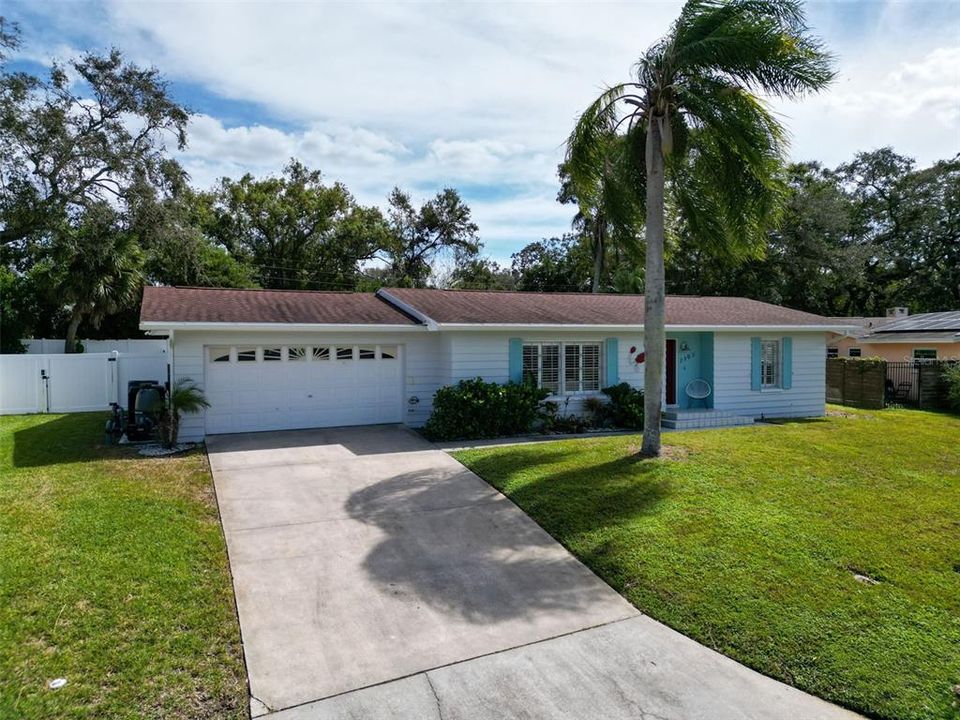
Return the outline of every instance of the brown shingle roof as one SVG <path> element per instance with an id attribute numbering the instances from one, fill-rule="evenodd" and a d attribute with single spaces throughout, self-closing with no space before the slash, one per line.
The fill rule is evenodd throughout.
<path id="1" fill-rule="evenodd" d="M 414 325 L 418 322 L 388 302 L 391 297 L 438 323 L 462 324 L 571 325 L 641 325 L 644 317 L 643 295 L 555 293 L 532 293 L 389 288 L 377 294 L 365 293 L 163 287 L 147 286 L 144 291 L 140 322 Z M 797 326 L 830 324 L 827 318 L 745 298 L 722 297 L 667 296 L 667 321 L 668 325 L 713 326 Z"/>
<path id="2" fill-rule="evenodd" d="M 371 293 L 330 292 L 164 287 L 146 286 L 144 290 L 140 321 L 145 322 L 208 322 L 249 323 L 415 325 L 415 321 L 384 300 Z"/>
<path id="3" fill-rule="evenodd" d="M 380 294 L 388 294 L 439 323 L 523 324 L 624 325 L 642 324 L 644 316 L 644 298 L 640 295 L 553 293 L 548 294 L 507 292 L 390 288 L 382 290 Z M 782 326 L 825 325 L 829 321 L 820 316 L 767 303 L 736 297 L 668 296 L 666 300 L 667 325 L 713 326 L 760 325 Z"/>

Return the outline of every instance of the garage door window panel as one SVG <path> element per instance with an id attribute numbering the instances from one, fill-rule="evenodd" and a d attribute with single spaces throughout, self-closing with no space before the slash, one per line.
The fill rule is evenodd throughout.
<path id="1" fill-rule="evenodd" d="M 387 360 L 391 360 L 396 359 L 397 355 L 397 346 L 393 345 L 387 346 L 380 346 L 380 359 Z"/>
<path id="2" fill-rule="evenodd" d="M 287 353 L 288 361 L 306 361 L 306 348 L 302 347 L 289 347 Z"/>
<path id="3" fill-rule="evenodd" d="M 208 349 L 208 353 L 210 361 L 216 363 L 226 363 L 231 361 L 231 349 L 228 347 L 212 347 Z"/>
<path id="4" fill-rule="evenodd" d="M 245 362 L 257 362 L 257 348 L 242 347 L 237 349 L 237 361 L 242 363 Z"/>
<path id="5" fill-rule="evenodd" d="M 268 362 L 278 361 L 282 360 L 282 348 L 278 347 L 268 347 L 263 349 L 263 361 Z"/>
<path id="6" fill-rule="evenodd" d="M 358 356 L 360 360 L 372 360 L 376 359 L 376 346 L 360 346 L 358 349 Z"/>
<path id="7" fill-rule="evenodd" d="M 354 347 L 337 347 L 336 350 L 336 360 L 354 360 Z"/>
<path id="8" fill-rule="evenodd" d="M 318 346 L 312 348 L 312 358 L 316 361 L 326 361 L 331 359 L 331 349 L 327 346 Z"/>

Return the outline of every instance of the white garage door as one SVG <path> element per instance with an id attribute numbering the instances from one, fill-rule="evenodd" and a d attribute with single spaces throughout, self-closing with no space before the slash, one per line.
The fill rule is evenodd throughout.
<path id="1" fill-rule="evenodd" d="M 402 409 L 402 346 L 373 344 L 335 345 L 238 345 L 206 348 L 205 393 L 212 406 L 206 411 L 206 430 L 208 434 L 400 422 Z"/>

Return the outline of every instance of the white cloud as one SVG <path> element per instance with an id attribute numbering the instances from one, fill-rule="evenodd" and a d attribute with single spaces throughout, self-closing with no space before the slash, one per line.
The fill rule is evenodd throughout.
<path id="1" fill-rule="evenodd" d="M 185 2 L 141 3 L 107 0 L 93 12 L 72 6 L 48 9 L 49 22 L 66 37 L 78 27 L 101 48 L 115 44 L 140 63 L 157 65 L 174 83 L 191 82 L 222 98 L 246 101 L 264 109 L 262 119 L 244 124 L 206 115 L 194 117 L 184 162 L 198 184 L 207 184 L 223 174 L 277 172 L 293 155 L 322 170 L 328 180 L 342 179 L 361 201 L 382 203 L 391 186 L 414 188 L 414 196 L 429 195 L 446 185 L 462 186 L 490 250 L 502 261 L 526 242 L 566 231 L 573 208 L 557 205 L 555 171 L 574 118 L 605 85 L 628 79 L 638 54 L 668 29 L 682 1 L 612 3 L 517 4 Z M 793 136 L 793 157 L 838 164 L 858 152 L 889 144 L 925 164 L 960 151 L 960 18 L 955 1 L 913 3 L 880 0 L 870 3 L 809 3 L 810 22 L 838 57 L 840 77 L 826 93 L 794 103 L 776 103 Z"/>

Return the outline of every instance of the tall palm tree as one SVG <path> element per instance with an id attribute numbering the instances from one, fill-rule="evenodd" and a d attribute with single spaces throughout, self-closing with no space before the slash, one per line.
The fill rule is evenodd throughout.
<path id="1" fill-rule="evenodd" d="M 602 157 L 610 133 L 619 133 L 632 151 L 624 154 L 619 173 L 631 179 L 638 197 L 645 197 L 645 399 L 643 455 L 659 456 L 665 340 L 664 207 L 667 188 L 689 228 L 701 243 L 734 252 L 764 245 L 765 232 L 777 221 L 784 191 L 782 176 L 786 147 L 786 132 L 766 104 L 765 97 L 793 98 L 825 88 L 834 78 L 833 61 L 818 40 L 809 34 L 800 0 L 688 0 L 668 34 L 645 52 L 636 66 L 636 80 L 610 87 L 585 110 L 568 141 L 566 161 L 572 175 L 585 185 L 606 173 Z"/>
<path id="2" fill-rule="evenodd" d="M 88 320 L 97 328 L 106 315 L 118 312 L 136 303 L 144 281 L 142 270 L 143 256 L 135 237 L 118 226 L 115 211 L 104 203 L 90 207 L 76 228 L 68 229 L 55 242 L 54 253 L 56 280 L 52 283 L 59 300 L 70 307 L 70 318 L 66 334 L 64 353 L 76 351 L 76 335 L 82 320 Z"/>
<path id="3" fill-rule="evenodd" d="M 606 255 L 611 246 L 621 253 L 632 254 L 639 248 L 638 233 L 643 215 L 640 199 L 633 190 L 630 180 L 619 171 L 623 163 L 623 154 L 630 151 L 622 137 L 613 131 L 597 143 L 596 161 L 601 169 L 597 172 L 584 173 L 579 165 L 560 164 L 561 187 L 557 198 L 560 203 L 577 203 L 578 211 L 571 222 L 573 230 L 589 239 L 593 261 L 591 292 L 600 293 Z"/>

